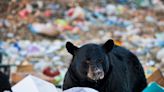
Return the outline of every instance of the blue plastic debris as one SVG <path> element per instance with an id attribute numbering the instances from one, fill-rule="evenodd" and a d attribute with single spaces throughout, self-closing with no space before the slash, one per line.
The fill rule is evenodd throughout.
<path id="1" fill-rule="evenodd" d="M 150 83 L 147 87 L 147 88 L 144 89 L 143 92 L 164 92 L 164 88 L 160 86 L 160 85 L 155 82 Z"/>

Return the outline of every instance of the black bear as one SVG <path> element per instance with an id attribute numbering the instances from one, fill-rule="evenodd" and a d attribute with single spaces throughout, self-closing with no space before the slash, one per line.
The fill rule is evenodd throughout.
<path id="1" fill-rule="evenodd" d="M 147 85 L 147 80 L 146 80 L 142 66 L 138 59 L 133 53 L 126 49 L 122 47 L 118 46 L 114 44 L 113 40 L 109 39 L 106 43 L 102 44 L 92 44 L 94 43 L 87 44 L 81 47 L 80 48 L 74 45 L 70 42 L 66 42 L 66 47 L 69 53 L 71 53 L 73 56 L 71 63 L 65 76 L 63 87 L 63 91 L 64 90 L 74 87 L 89 87 L 97 90 L 100 92 L 141 92 Z"/>
<path id="2" fill-rule="evenodd" d="M 2 92 L 6 90 L 7 91 L 8 91 L 12 92 L 10 83 L 8 78 L 5 74 L 0 71 L 0 92 Z M 0 52 L 0 63 L 2 60 L 2 54 Z"/>

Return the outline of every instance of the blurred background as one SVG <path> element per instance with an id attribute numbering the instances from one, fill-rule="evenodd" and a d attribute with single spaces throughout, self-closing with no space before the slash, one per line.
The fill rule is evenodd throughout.
<path id="1" fill-rule="evenodd" d="M 145 72 L 148 82 L 156 81 L 158 83 L 162 86 L 164 86 L 164 77 L 163 79 L 164 71 L 164 4 L 164 0 L 0 0 L 0 53 L 3 55 L 2 60 L 0 63 L 0 70 L 8 76 L 10 80 L 13 85 L 18 82 L 22 79 L 29 74 L 39 77 L 52 83 L 59 87 L 62 85 L 63 79 L 68 67 L 72 56 L 66 51 L 65 47 L 65 43 L 69 40 L 79 47 L 87 43 L 102 43 L 112 38 L 117 45 L 125 47 L 137 55 L 145 70 Z"/>

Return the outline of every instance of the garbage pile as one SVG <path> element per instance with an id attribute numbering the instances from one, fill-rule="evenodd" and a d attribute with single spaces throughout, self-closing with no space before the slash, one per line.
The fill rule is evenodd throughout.
<path id="1" fill-rule="evenodd" d="M 23 70 L 24 74 L 21 76 L 25 76 L 29 72 L 33 74 L 40 72 L 45 76 L 52 78 L 53 83 L 57 85 L 61 85 L 66 71 L 69 65 L 71 57 L 65 49 L 65 42 L 69 40 L 73 42 L 78 45 L 82 45 L 90 42 L 97 43 L 101 43 L 111 38 L 115 41 L 115 44 L 125 47 L 129 49 L 138 56 L 143 66 L 150 66 L 159 68 L 164 74 L 164 49 L 163 51 L 164 43 L 164 11 L 162 1 L 154 2 L 154 7 L 145 8 L 139 8 L 128 6 L 127 4 L 105 3 L 105 5 L 101 5 L 90 2 L 86 5 L 82 0 L 75 4 L 71 4 L 75 2 L 63 0 L 63 4 L 60 1 L 44 0 L 35 1 L 31 0 L 12 0 L 7 3 L 5 1 L 6 7 L 5 11 L 0 17 L 0 52 L 4 55 L 2 64 L 8 64 L 18 66 L 31 65 L 32 68 Z M 17 67 L 13 67 L 11 71 L 12 73 L 16 73 L 16 71 L 22 72 L 23 71 Z"/>

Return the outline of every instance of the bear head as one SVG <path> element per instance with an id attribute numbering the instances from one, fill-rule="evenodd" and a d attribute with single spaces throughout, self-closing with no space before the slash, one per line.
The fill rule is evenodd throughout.
<path id="1" fill-rule="evenodd" d="M 109 70 L 110 65 L 110 61 L 108 57 L 108 53 L 111 51 L 114 45 L 113 39 L 112 41 L 111 39 L 109 40 L 103 44 L 99 45 L 100 44 L 94 44 L 92 43 L 81 46 L 83 47 L 78 47 L 71 43 L 72 42 L 67 42 L 66 44 L 66 48 L 69 53 L 72 54 L 73 57 L 72 60 L 70 67 L 72 68 L 74 72 L 77 76 L 83 78 L 81 79 L 86 79 L 91 81 L 95 81 L 102 80 Z"/>

